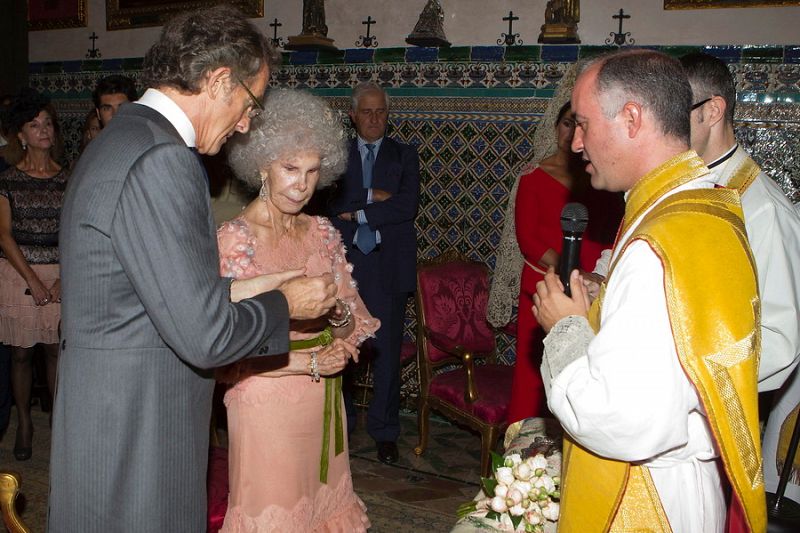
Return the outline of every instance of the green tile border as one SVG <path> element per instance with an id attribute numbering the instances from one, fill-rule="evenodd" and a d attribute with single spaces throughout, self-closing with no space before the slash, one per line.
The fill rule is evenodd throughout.
<path id="1" fill-rule="evenodd" d="M 510 61 L 518 62 L 522 61 L 539 62 L 541 59 L 541 46 L 514 46 L 506 49 L 504 56 L 505 61 Z"/>
<path id="2" fill-rule="evenodd" d="M 407 48 L 403 47 L 397 47 L 395 48 L 379 48 L 375 50 L 373 62 L 376 63 L 405 63 L 405 56 Z"/>
<path id="3" fill-rule="evenodd" d="M 465 46 L 459 47 L 448 47 L 440 48 L 438 52 L 439 61 L 446 62 L 461 62 L 470 61 L 471 55 L 471 47 Z"/>

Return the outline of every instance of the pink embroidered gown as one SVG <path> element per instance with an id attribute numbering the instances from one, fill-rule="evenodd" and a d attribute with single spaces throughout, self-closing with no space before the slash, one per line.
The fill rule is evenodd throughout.
<path id="1" fill-rule="evenodd" d="M 327 485 L 320 482 L 325 382 L 316 383 L 307 374 L 274 378 L 255 376 L 245 378 L 230 389 L 225 396 L 228 418 L 230 491 L 227 512 L 221 532 L 337 532 L 346 533 L 366 531 L 370 524 L 366 514 L 366 507 L 353 490 L 348 456 L 346 419 L 343 415 L 344 452 L 335 457 L 334 444 L 334 425 L 331 421 L 329 464 Z M 259 246 L 245 220 L 238 218 L 222 225 L 218 232 L 221 272 L 223 276 L 241 278 L 305 267 L 308 275 L 333 273 L 338 289 L 338 296 L 350 305 L 356 326 L 349 340 L 358 344 L 378 330 L 379 321 L 370 316 L 357 292 L 340 236 L 327 219 L 317 218 L 310 221 L 307 233 L 301 241 L 284 239 L 268 249 Z"/>

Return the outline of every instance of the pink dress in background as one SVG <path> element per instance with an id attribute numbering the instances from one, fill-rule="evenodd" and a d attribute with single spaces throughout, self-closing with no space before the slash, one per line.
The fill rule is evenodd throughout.
<path id="1" fill-rule="evenodd" d="M 274 378 L 254 376 L 241 380 L 224 395 L 228 418 L 230 495 L 222 532 L 363 532 L 370 526 L 365 506 L 353 490 L 347 443 L 346 417 L 343 417 L 345 441 L 344 453 L 334 457 L 334 424 L 331 425 L 328 483 L 324 484 L 319 481 L 322 440 L 325 382 L 316 383 L 307 374 Z M 246 279 L 261 274 L 304 268 L 309 276 L 332 272 L 338 288 L 338 297 L 350 304 L 356 328 L 348 340 L 359 344 L 378 329 L 379 321 L 371 317 L 358 294 L 339 234 L 326 218 L 316 218 L 309 221 L 309 230 L 301 241 L 284 239 L 268 249 L 260 247 L 245 220 L 238 218 L 222 225 L 218 232 L 222 276 Z"/>

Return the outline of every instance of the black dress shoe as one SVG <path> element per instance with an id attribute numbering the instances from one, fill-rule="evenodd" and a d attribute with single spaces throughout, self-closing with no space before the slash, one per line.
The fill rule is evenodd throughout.
<path id="1" fill-rule="evenodd" d="M 386 464 L 391 464 L 397 462 L 399 457 L 398 449 L 396 443 L 391 441 L 382 441 L 377 443 L 377 455 L 379 460 Z"/>
<path id="2" fill-rule="evenodd" d="M 32 448 L 31 444 L 32 438 L 32 430 L 29 432 L 27 440 L 28 444 L 26 447 L 23 443 L 24 441 L 23 433 L 18 426 L 16 435 L 15 444 L 13 450 L 13 455 L 17 461 L 25 461 L 30 459 L 32 455 Z"/>
<path id="3" fill-rule="evenodd" d="M 17 461 L 25 461 L 29 460 L 32 456 L 32 447 L 15 447 L 13 450 L 13 455 Z"/>

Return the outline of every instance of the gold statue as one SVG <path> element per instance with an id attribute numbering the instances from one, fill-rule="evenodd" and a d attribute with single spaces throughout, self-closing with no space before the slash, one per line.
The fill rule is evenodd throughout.
<path id="1" fill-rule="evenodd" d="M 581 43 L 577 33 L 577 25 L 580 20 L 580 4 L 579 0 L 548 0 L 545 9 L 545 23 L 541 28 L 541 32 L 537 42 L 544 43 Z"/>
<path id="2" fill-rule="evenodd" d="M 327 37 L 328 29 L 325 20 L 324 0 L 303 0 L 302 31 L 300 35 L 289 37 L 284 49 L 289 50 L 338 50 L 333 44 L 333 40 Z"/>

